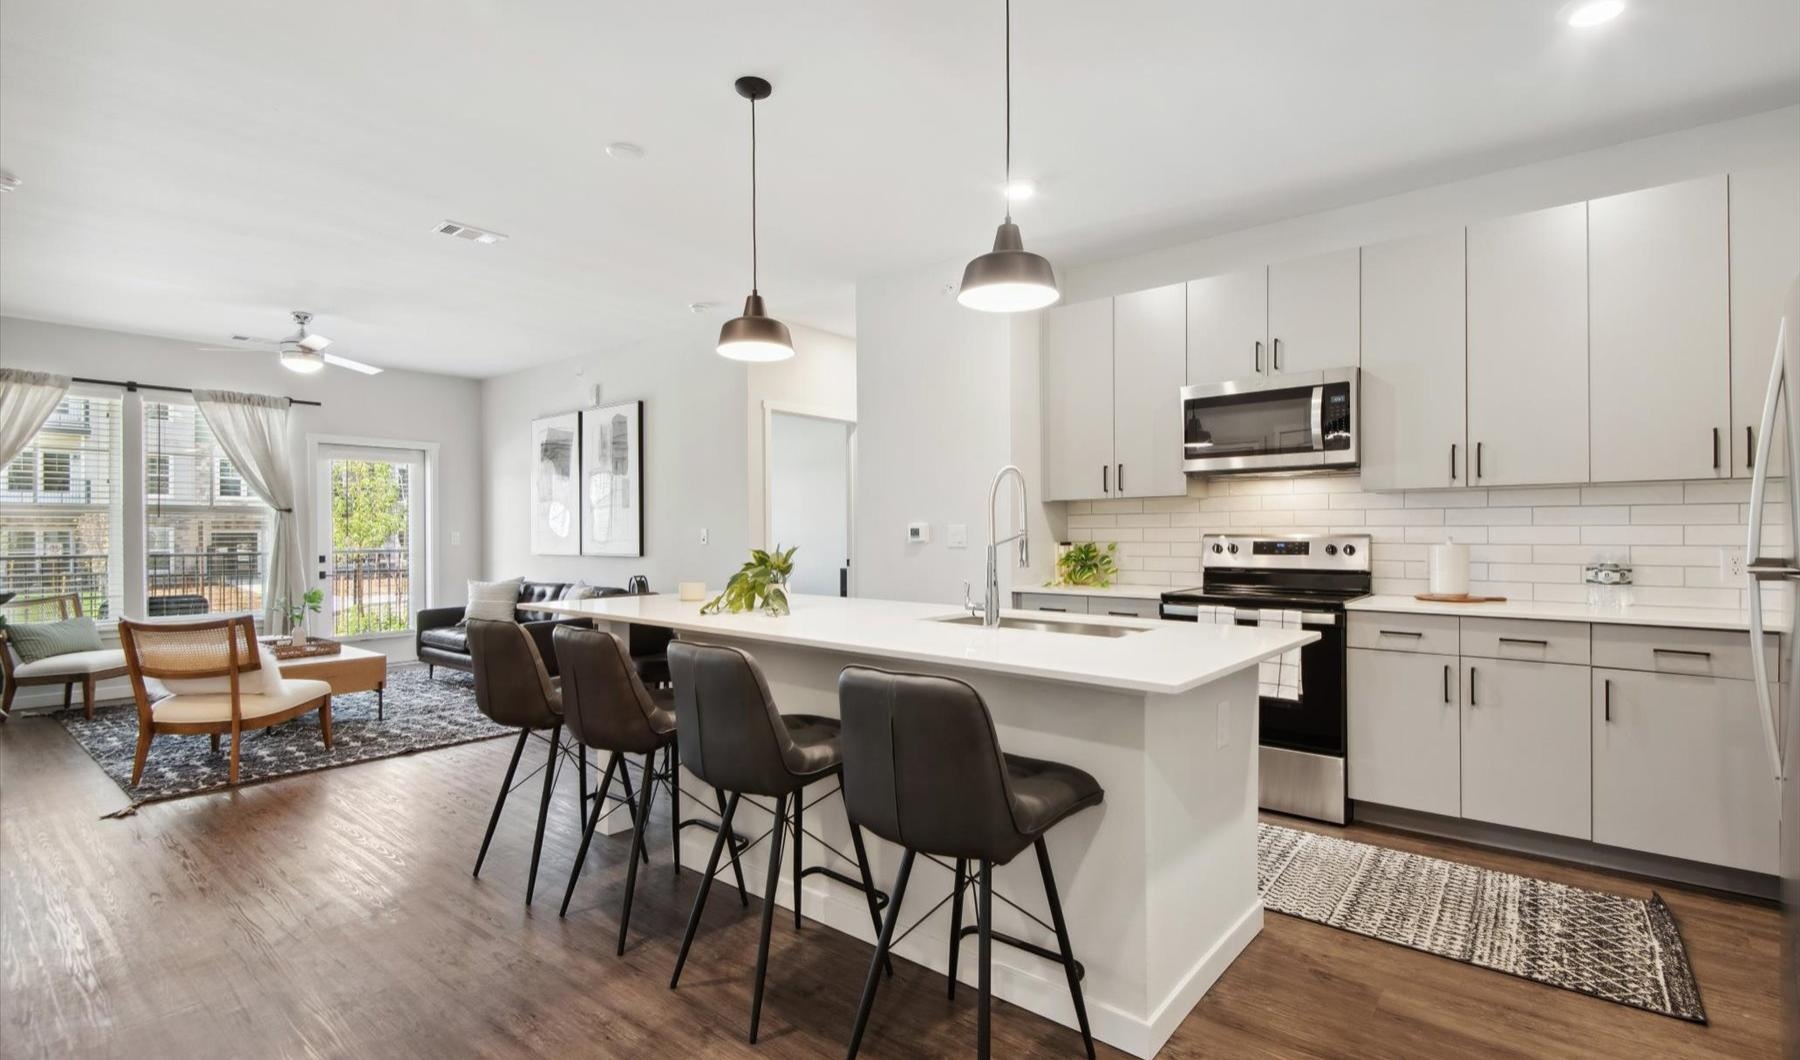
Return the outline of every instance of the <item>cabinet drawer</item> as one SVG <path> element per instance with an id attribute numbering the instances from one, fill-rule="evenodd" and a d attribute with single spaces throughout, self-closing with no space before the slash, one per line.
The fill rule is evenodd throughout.
<path id="1" fill-rule="evenodd" d="M 1103 596 L 1086 597 L 1088 614 L 1156 619 L 1160 617 L 1160 600 L 1150 600 Z"/>
<path id="2" fill-rule="evenodd" d="M 1020 592 L 1015 594 L 1017 609 L 1085 614 L 1089 613 L 1089 598 L 1082 596 L 1057 594 Z"/>
<path id="3" fill-rule="evenodd" d="M 1460 654 L 1467 658 L 1512 659 L 1535 662 L 1585 664 L 1589 662 L 1589 627 L 1586 623 L 1469 617 L 1461 619 Z"/>
<path id="4" fill-rule="evenodd" d="M 1372 612 L 1353 612 L 1348 615 L 1348 642 L 1349 647 L 1447 655 L 1457 655 L 1459 618 L 1452 616 Z"/>
<path id="5" fill-rule="evenodd" d="M 1597 625 L 1593 626 L 1593 664 L 1597 667 L 1697 676 L 1754 679 L 1748 634 L 1726 630 L 1704 630 L 1646 626 Z M 1764 640 L 1766 671 L 1771 681 L 1781 681 L 1776 636 L 1769 633 Z"/>

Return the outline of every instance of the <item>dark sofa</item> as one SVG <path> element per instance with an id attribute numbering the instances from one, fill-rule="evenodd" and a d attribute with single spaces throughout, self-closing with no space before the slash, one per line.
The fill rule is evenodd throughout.
<path id="1" fill-rule="evenodd" d="M 473 666 L 468 646 L 463 605 L 424 609 L 418 613 L 416 625 L 416 647 L 418 659 L 432 669 L 439 666 L 470 672 Z M 558 672 L 551 638 L 554 627 L 564 623 L 587 624 L 587 619 L 564 619 L 543 611 L 523 610 L 518 613 L 520 622 L 531 635 L 547 668 L 553 676 Z M 560 598 L 571 583 L 527 580 L 522 583 L 519 599 L 520 604 L 551 602 Z M 601 596 L 624 595 L 624 589 L 613 587 L 599 587 L 595 594 Z"/>

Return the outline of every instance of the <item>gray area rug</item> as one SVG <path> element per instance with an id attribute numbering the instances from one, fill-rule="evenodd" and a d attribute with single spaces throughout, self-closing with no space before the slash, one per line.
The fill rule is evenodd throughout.
<path id="1" fill-rule="evenodd" d="M 1263 823 L 1258 832 L 1258 887 L 1269 910 L 1698 1024 L 1707 1021 L 1675 920 L 1658 895 L 1647 902 Z"/>
<path id="2" fill-rule="evenodd" d="M 242 738 L 239 786 L 341 766 L 516 733 L 489 721 L 476 707 L 471 676 L 440 668 L 437 678 L 427 678 L 424 667 L 404 666 L 389 671 L 386 687 L 384 718 L 377 721 L 377 697 L 373 691 L 332 697 L 333 748 L 324 749 L 316 711 L 264 730 L 246 732 Z M 98 708 L 90 721 L 77 708 L 53 715 L 128 796 L 134 805 L 191 796 L 228 788 L 229 738 L 222 738 L 220 753 L 214 754 L 205 735 L 159 735 L 152 743 L 142 780 L 135 787 L 129 784 L 138 724 L 134 705 Z"/>

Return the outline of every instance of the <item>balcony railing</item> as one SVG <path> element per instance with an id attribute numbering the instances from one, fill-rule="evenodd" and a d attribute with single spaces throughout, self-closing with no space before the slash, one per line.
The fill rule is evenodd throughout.
<path id="1" fill-rule="evenodd" d="M 334 636 L 352 636 L 375 633 L 403 632 L 412 628 L 409 550 L 402 548 L 386 549 L 342 549 L 333 551 L 332 630 Z"/>
<path id="2" fill-rule="evenodd" d="M 153 617 L 224 612 L 247 612 L 258 615 L 262 610 L 265 554 L 259 552 L 219 551 L 202 553 L 150 553 L 147 558 L 148 613 Z"/>
<path id="3" fill-rule="evenodd" d="M 107 556 L 91 554 L 44 555 L 0 555 L 0 589 L 15 593 L 21 599 L 77 594 L 81 598 L 83 614 L 98 619 L 112 618 L 108 603 Z M 12 617 L 24 621 L 47 620 L 58 616 L 20 613 Z"/>

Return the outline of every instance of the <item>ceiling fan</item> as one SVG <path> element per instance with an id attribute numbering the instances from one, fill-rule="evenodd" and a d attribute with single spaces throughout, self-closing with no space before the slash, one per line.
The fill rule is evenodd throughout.
<path id="1" fill-rule="evenodd" d="M 380 374 L 383 369 L 348 358 L 322 352 L 333 342 L 329 338 L 307 330 L 314 314 L 303 310 L 294 310 L 291 315 L 297 327 L 296 333 L 284 338 L 264 338 L 237 334 L 230 337 L 242 345 L 230 347 L 199 347 L 205 352 L 236 352 L 246 349 L 258 349 L 278 354 L 282 365 L 290 370 L 305 374 L 316 373 L 328 364 L 369 375 Z"/>

